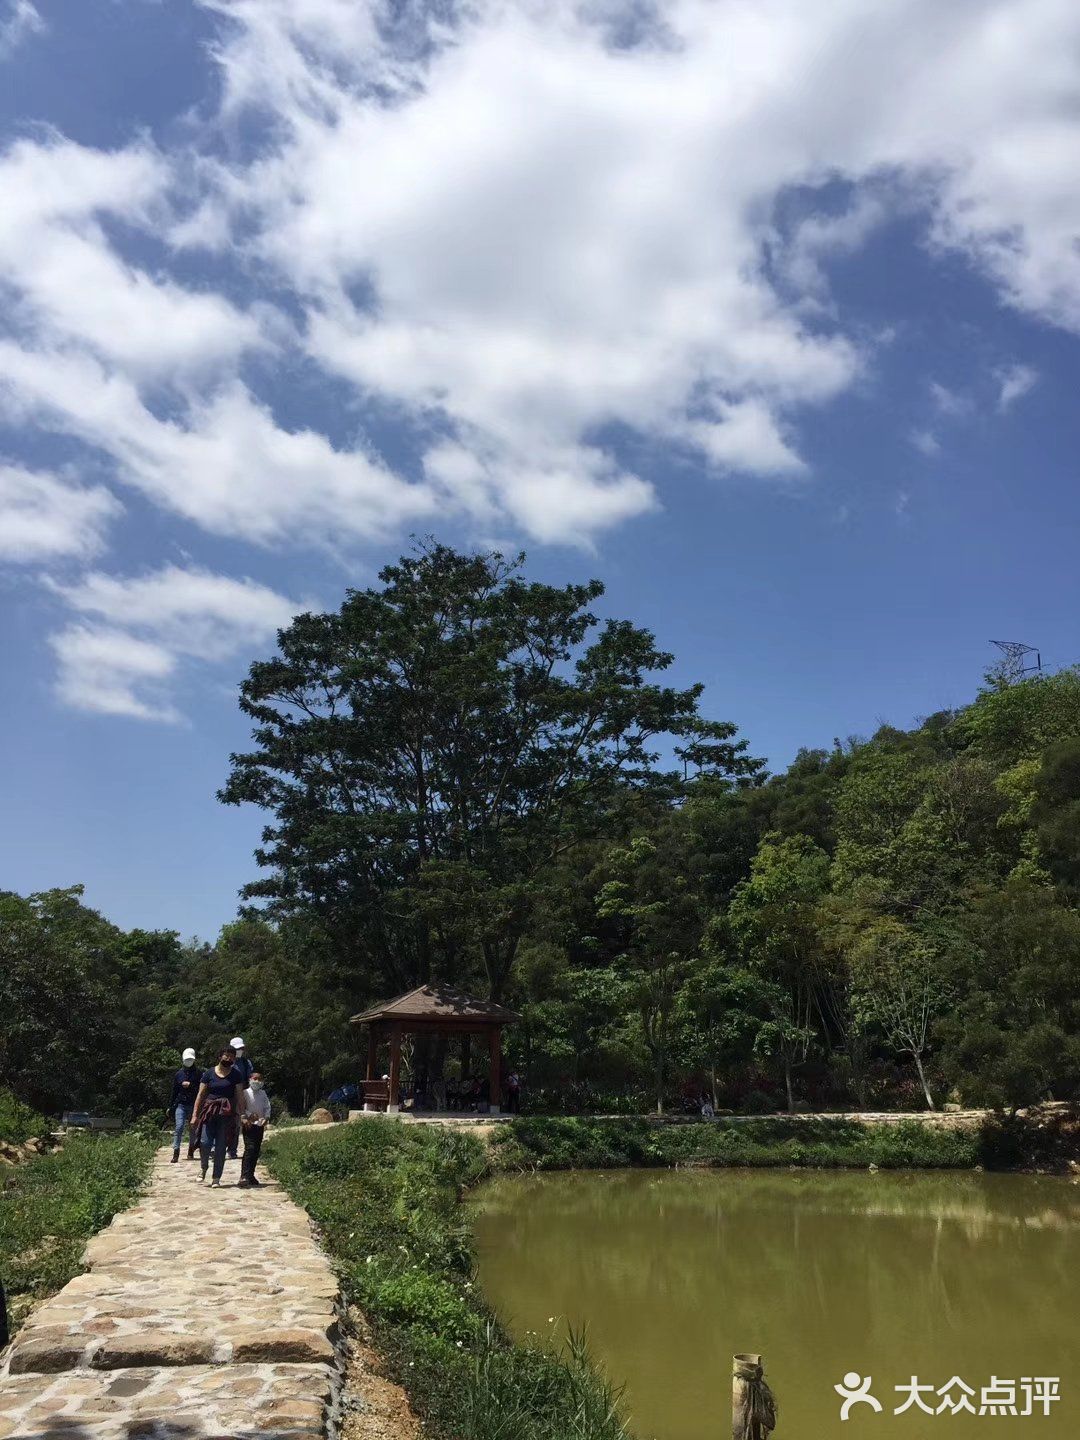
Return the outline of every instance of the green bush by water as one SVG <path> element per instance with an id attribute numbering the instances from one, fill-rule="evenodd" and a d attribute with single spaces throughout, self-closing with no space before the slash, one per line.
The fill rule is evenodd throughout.
<path id="1" fill-rule="evenodd" d="M 319 1225 L 350 1299 L 363 1308 L 394 1378 L 404 1385 L 429 1434 L 444 1440 L 618 1440 L 626 1431 L 615 1410 L 617 1397 L 591 1367 L 582 1339 L 576 1336 L 562 1356 L 511 1343 L 498 1325 L 474 1283 L 471 1233 L 460 1197 L 488 1168 L 487 1153 L 476 1136 L 458 1131 L 380 1123 L 360 1123 L 329 1132 L 286 1133 L 275 1137 L 266 1154 L 272 1171 Z"/>
<path id="2" fill-rule="evenodd" d="M 667 1167 L 684 1164 L 755 1167 L 864 1168 L 872 1164 L 882 1168 L 970 1168 L 987 1160 L 979 1132 L 931 1127 L 914 1120 L 887 1126 L 868 1126 L 849 1120 L 764 1118 L 735 1124 L 722 1121 L 663 1124 L 644 1118 L 590 1119 L 583 1118 L 525 1117 L 497 1130 L 492 1141 L 492 1165 L 499 1170 L 602 1168 L 637 1166 Z"/>
<path id="3" fill-rule="evenodd" d="M 81 1269 L 81 1254 L 87 1239 L 107 1224 L 114 1215 L 134 1202 L 148 1175 L 154 1149 L 153 1143 L 138 1134 L 68 1136 L 62 1149 L 9 1170 L 0 1203 L 0 1271 L 8 1298 L 13 1331 L 32 1303 L 56 1292 Z"/>

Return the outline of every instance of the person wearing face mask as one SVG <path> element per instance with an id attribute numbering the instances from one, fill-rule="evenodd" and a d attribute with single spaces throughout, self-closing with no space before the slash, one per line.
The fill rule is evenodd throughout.
<path id="1" fill-rule="evenodd" d="M 234 1124 L 244 1105 L 244 1086 L 242 1076 L 235 1066 L 235 1052 L 231 1045 L 223 1048 L 216 1065 L 202 1074 L 192 1123 L 199 1132 L 201 1159 L 201 1180 L 205 1181 L 212 1154 L 213 1160 L 212 1188 L 219 1188 L 225 1162 L 227 1145 Z"/>
<path id="2" fill-rule="evenodd" d="M 230 1043 L 235 1053 L 235 1067 L 242 1078 L 245 1093 L 254 1069 L 253 1064 L 247 1056 L 243 1037 L 235 1036 Z M 234 1116 L 233 1125 L 229 1138 L 228 1157 L 233 1160 L 238 1159 L 238 1144 L 241 1128 L 242 1114 Z"/>
<path id="3" fill-rule="evenodd" d="M 242 1120 L 244 1141 L 244 1148 L 241 1173 L 238 1188 L 260 1187 L 261 1183 L 255 1176 L 255 1169 L 261 1149 L 266 1127 L 271 1115 L 271 1107 L 259 1072 L 253 1072 L 248 1087 L 245 1092 L 245 1102 Z"/>
<path id="4" fill-rule="evenodd" d="M 195 1129 L 190 1125 L 200 1084 L 200 1072 L 195 1063 L 195 1050 L 189 1046 L 182 1054 L 182 1068 L 174 1073 L 170 1109 L 174 1124 L 174 1139 L 172 1163 L 178 1163 L 185 1125 L 189 1127 L 189 1159 L 193 1158 L 196 1139 Z"/>

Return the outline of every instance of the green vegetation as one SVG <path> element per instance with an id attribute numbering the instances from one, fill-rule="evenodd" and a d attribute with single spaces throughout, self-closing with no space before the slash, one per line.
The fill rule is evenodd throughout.
<path id="1" fill-rule="evenodd" d="M 29 1139 L 45 1135 L 52 1127 L 44 1117 L 22 1102 L 9 1090 L 0 1088 L 0 1142 L 11 1144 L 20 1144 Z"/>
<path id="2" fill-rule="evenodd" d="M 30 1305 L 58 1290 L 81 1269 L 81 1255 L 87 1239 L 133 1202 L 148 1176 L 155 1143 L 137 1134 L 105 1136 L 69 1135 L 61 1150 L 38 1157 L 6 1172 L 0 1215 L 0 1265 L 14 1330 Z"/>
<path id="3" fill-rule="evenodd" d="M 1045 1099 L 1080 1099 L 1080 669 L 1028 680 L 1000 670 L 963 709 L 800 753 L 785 773 L 768 777 L 732 724 L 703 715 L 701 687 L 662 684 L 673 657 L 629 620 L 600 620 L 597 582 L 555 587 L 526 580 L 518 562 L 429 545 L 385 569 L 378 587 L 348 592 L 339 612 L 297 617 L 241 685 L 241 707 L 254 724 L 250 750 L 232 758 L 222 800 L 260 806 L 268 820 L 249 908 L 211 944 L 181 943 L 174 932 L 121 931 L 82 904 L 77 887 L 28 897 L 0 893 L 0 1074 L 19 1099 L 46 1113 L 93 1106 L 131 1115 L 164 1106 L 180 1050 L 191 1043 L 205 1062 L 232 1033 L 243 1033 L 277 1103 L 297 1115 L 359 1072 L 349 1014 L 430 979 L 505 1001 L 523 1014 L 508 1034 L 507 1065 L 524 1075 L 526 1108 L 567 1114 L 713 1105 L 743 1112 L 935 1107 L 950 1099 L 1009 1110 Z M 459 1060 L 420 1040 L 406 1054 L 406 1075 L 430 1081 Z"/>
<path id="4" fill-rule="evenodd" d="M 325 1243 L 338 1265 L 346 1295 L 364 1310 L 392 1376 L 404 1385 L 429 1435 L 447 1440 L 615 1440 L 625 1432 L 615 1410 L 616 1397 L 594 1371 L 579 1339 L 561 1357 L 509 1342 L 474 1285 L 470 1230 L 460 1197 L 485 1172 L 486 1158 L 482 1144 L 469 1133 L 363 1122 L 323 1134 L 287 1133 L 275 1137 L 266 1152 L 273 1172 L 320 1225 Z"/>
<path id="5" fill-rule="evenodd" d="M 877 1128 L 853 1122 L 818 1118 L 796 1121 L 770 1118 L 733 1124 L 713 1123 L 657 1124 L 643 1118 L 604 1119 L 529 1117 L 499 1129 L 492 1138 L 492 1166 L 498 1170 L 644 1167 L 668 1167 L 690 1164 L 720 1167 L 787 1168 L 868 1168 L 971 1168 L 983 1162 L 988 1152 L 984 1133 L 926 1126 L 915 1120 Z"/>

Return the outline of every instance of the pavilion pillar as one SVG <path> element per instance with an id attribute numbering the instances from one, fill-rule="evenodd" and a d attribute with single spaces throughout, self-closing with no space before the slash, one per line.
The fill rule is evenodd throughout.
<path id="1" fill-rule="evenodd" d="M 491 1025 L 489 1033 L 489 1073 L 490 1113 L 497 1114 L 501 1112 L 501 1025 Z"/>
<path id="2" fill-rule="evenodd" d="M 471 1060 L 471 1035 L 467 1032 L 462 1036 L 461 1057 L 461 1076 L 463 1079 L 469 1075 Z"/>
<path id="3" fill-rule="evenodd" d="M 371 1082 L 377 1080 L 377 1060 L 379 1037 L 378 1024 L 373 1020 L 369 1025 L 366 1071 L 366 1081 Z M 363 1101 L 363 1110 L 372 1111 L 377 1108 L 374 1103 L 365 1093 Z"/>
<path id="4" fill-rule="evenodd" d="M 401 1055 L 401 1026 L 395 1024 L 390 1027 L 390 1052 L 388 1113 L 400 1113 L 399 1091 L 400 1061 Z"/>

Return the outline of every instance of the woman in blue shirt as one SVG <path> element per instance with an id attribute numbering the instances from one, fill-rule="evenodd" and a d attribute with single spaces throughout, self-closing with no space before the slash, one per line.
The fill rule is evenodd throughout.
<path id="1" fill-rule="evenodd" d="M 235 1050 L 225 1046 L 215 1067 L 203 1072 L 196 1102 L 192 1125 L 199 1135 L 201 1160 L 201 1180 L 205 1180 L 212 1151 L 213 1155 L 213 1170 L 212 1187 L 219 1187 L 225 1163 L 227 1147 L 234 1121 L 243 1111 L 244 1079 L 235 1066 Z"/>

